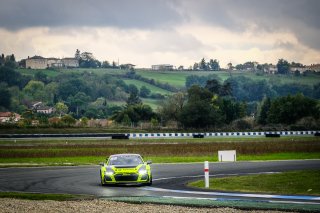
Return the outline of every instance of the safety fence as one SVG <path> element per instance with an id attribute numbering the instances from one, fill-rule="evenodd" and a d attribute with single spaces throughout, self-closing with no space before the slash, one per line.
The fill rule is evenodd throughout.
<path id="1" fill-rule="evenodd" d="M 94 137 L 118 139 L 132 139 L 155 138 L 193 138 L 216 137 L 257 137 L 261 136 L 270 137 L 291 136 L 308 135 L 320 136 L 320 131 L 319 130 L 315 131 L 278 131 L 256 132 L 205 132 L 183 133 L 85 133 L 63 134 L 0 134 L 0 138 L 49 138 L 70 137 L 79 138 L 84 137 L 82 138 L 89 137 Z"/>
<path id="2" fill-rule="evenodd" d="M 287 136 L 311 135 L 315 135 L 320 133 L 320 131 L 268 131 L 264 132 L 205 132 L 183 133 L 135 133 L 125 134 L 130 136 L 128 137 L 131 138 L 185 138 L 192 137 L 196 138 L 207 137 L 230 137 L 249 136 L 253 137 L 262 136 L 272 135 Z"/>

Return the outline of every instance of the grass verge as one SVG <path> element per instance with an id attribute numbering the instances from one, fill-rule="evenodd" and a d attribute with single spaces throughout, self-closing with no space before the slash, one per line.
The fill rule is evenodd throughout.
<path id="1" fill-rule="evenodd" d="M 97 165 L 101 162 L 105 161 L 106 156 L 78 156 L 76 157 L 46 157 L 38 158 L 40 157 L 31 158 L 0 158 L 0 167 L 14 167 L 39 166 L 67 166 L 90 165 Z M 278 153 L 258 155 L 239 155 L 237 161 L 267 160 L 288 160 L 311 159 L 320 159 L 320 152 L 310 153 L 305 153 Z M 217 153 L 212 155 L 196 156 L 153 156 L 145 155 L 144 158 L 146 160 L 152 160 L 153 163 L 185 163 L 202 162 L 206 161 L 215 162 L 218 160 Z"/>
<path id="2" fill-rule="evenodd" d="M 265 174 L 233 177 L 215 178 L 210 178 L 210 189 L 214 190 L 223 191 L 236 191 L 240 192 L 261 193 L 281 194 L 300 195 L 320 195 L 320 183 L 319 179 L 320 175 L 320 170 L 308 170 L 306 171 L 299 171 L 287 172 L 276 174 Z M 204 180 L 193 182 L 187 185 L 194 187 L 204 188 Z"/>
<path id="3" fill-rule="evenodd" d="M 19 199 L 38 200 L 50 200 L 61 201 L 72 200 L 87 199 L 91 198 L 90 196 L 86 195 L 80 195 L 62 194 L 47 194 L 33 193 L 15 192 L 0 192 L 0 198 L 12 198 Z"/>

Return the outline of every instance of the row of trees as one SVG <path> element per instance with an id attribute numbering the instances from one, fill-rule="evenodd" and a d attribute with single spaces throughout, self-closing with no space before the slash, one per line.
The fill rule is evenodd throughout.
<path id="1" fill-rule="evenodd" d="M 140 122 L 153 120 L 153 122 L 160 123 L 166 125 L 173 121 L 178 123 L 180 127 L 191 128 L 199 128 L 203 129 L 212 128 L 219 128 L 237 123 L 239 128 L 252 128 L 253 123 L 260 125 L 266 125 L 281 124 L 288 125 L 297 123 L 304 119 L 308 121 L 312 120 L 315 128 L 320 117 L 320 105 L 318 101 L 314 99 L 306 97 L 301 94 L 284 96 L 272 99 L 264 97 L 262 101 L 258 103 L 257 109 L 257 113 L 255 117 L 248 117 L 248 107 L 247 102 L 243 101 L 237 101 L 233 94 L 231 86 L 227 81 L 221 84 L 215 79 L 206 81 L 205 86 L 193 85 L 188 89 L 187 93 L 180 92 L 173 95 L 162 101 L 158 109 L 157 113 L 153 113 L 151 109 L 147 106 L 142 104 L 139 100 L 136 94 L 130 94 L 131 101 L 128 101 L 126 107 L 121 110 L 116 112 L 113 117 L 119 124 L 135 126 Z M 252 122 L 250 123 L 246 120 L 249 118 Z"/>
<path id="2" fill-rule="evenodd" d="M 265 97 L 259 106 L 257 118 L 257 123 L 264 125 L 272 123 L 279 124 L 279 123 L 284 124 L 293 124 L 297 122 L 303 118 L 307 118 L 320 119 L 320 104 L 317 100 L 306 97 L 301 94 L 295 95 L 290 95 L 273 99 L 268 98 L 270 97 Z M 311 123 L 308 124 L 311 125 Z"/>
<path id="3" fill-rule="evenodd" d="M 122 80 L 107 74 L 100 76 L 89 72 L 79 73 L 61 73 L 54 77 L 49 77 L 42 71 L 37 72 L 34 77 L 22 75 L 18 72 L 11 68 L 6 66 L 0 66 L 0 93 L 1 97 L 0 102 L 0 111 L 13 111 L 21 114 L 25 110 L 29 108 L 32 102 L 41 102 L 48 106 L 55 106 L 56 103 L 61 102 L 65 103 L 68 107 L 70 113 L 77 118 L 84 116 L 92 118 L 105 118 L 112 115 L 113 111 L 118 110 L 119 107 L 110 103 L 119 101 L 122 102 L 126 101 L 132 91 L 142 98 L 148 98 L 161 99 L 165 97 L 160 94 L 153 94 L 147 87 L 143 86 L 139 88 L 132 84 L 128 85 Z"/>
<path id="4" fill-rule="evenodd" d="M 227 69 L 232 70 L 234 69 L 239 70 L 245 70 L 258 71 L 262 72 L 266 70 L 269 70 L 269 67 L 273 65 L 271 64 L 266 64 L 268 63 L 261 64 L 251 61 L 249 61 L 242 64 L 238 64 L 234 66 L 233 66 L 231 62 L 227 64 Z M 210 59 L 208 63 L 203 57 L 199 62 L 193 63 L 195 64 L 189 68 L 193 70 L 212 71 L 217 71 L 221 70 L 221 68 L 217 59 Z M 290 63 L 287 60 L 283 59 L 279 59 L 276 65 L 278 72 L 278 74 L 289 74 L 290 72 L 290 68 L 293 67 L 304 67 L 304 65 L 303 64 L 294 62 Z"/>
<path id="5" fill-rule="evenodd" d="M 120 65 L 118 64 L 114 61 L 110 62 L 106 60 L 101 62 L 94 57 L 92 53 L 88 52 L 82 52 L 82 54 L 78 48 L 75 53 L 75 58 L 79 60 L 79 67 L 82 68 L 111 68 L 115 69 L 119 68 L 124 69 L 129 69 L 128 66 L 124 65 Z"/>
<path id="6" fill-rule="evenodd" d="M 311 86 L 303 84 L 295 83 L 281 83 L 279 79 L 273 79 L 269 81 L 265 80 L 255 80 L 242 76 L 238 76 L 234 77 L 230 77 L 224 81 L 229 84 L 233 92 L 233 96 L 236 100 L 241 101 L 252 102 L 261 101 L 263 98 L 265 96 L 273 98 L 274 97 L 285 96 L 291 94 L 296 94 L 300 92 L 304 95 L 312 98 L 319 99 L 320 97 L 320 83 Z M 203 87 L 205 86 L 207 81 L 211 79 L 214 79 L 220 82 L 222 81 L 217 75 L 213 74 L 207 76 L 203 76 L 191 75 L 186 78 L 186 82 L 185 84 L 186 88 L 190 88 L 193 85 L 199 85 Z"/>
<path id="7" fill-rule="evenodd" d="M 220 69 L 219 61 L 216 60 L 218 59 L 210 59 L 207 63 L 203 57 L 198 63 L 194 63 L 193 68 L 193 70 L 197 70 L 212 71 L 219 71 Z"/>

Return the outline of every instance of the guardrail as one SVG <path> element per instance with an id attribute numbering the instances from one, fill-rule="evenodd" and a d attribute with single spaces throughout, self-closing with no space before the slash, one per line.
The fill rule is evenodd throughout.
<path id="1" fill-rule="evenodd" d="M 47 138 L 72 137 L 111 137 L 109 138 L 115 137 L 119 137 L 128 136 L 128 134 L 124 134 L 108 133 L 73 133 L 71 134 L 0 134 L 0 138 Z"/>
<path id="2" fill-rule="evenodd" d="M 193 138 L 216 137 L 235 137 L 244 136 L 248 137 L 267 136 L 290 136 L 309 135 L 320 136 L 320 131 L 308 130 L 310 131 L 277 131 L 255 132 L 205 132 L 183 133 L 124 133 L 85 133 L 63 134 L 0 134 L 0 138 L 38 138 L 71 137 L 108 137 L 114 139 L 127 139 L 132 138 L 130 139 L 155 138 Z"/>

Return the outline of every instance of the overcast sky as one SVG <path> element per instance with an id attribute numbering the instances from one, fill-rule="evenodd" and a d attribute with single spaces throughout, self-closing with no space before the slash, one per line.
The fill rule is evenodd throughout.
<path id="1" fill-rule="evenodd" d="M 19 60 L 28 56 L 39 55 L 46 57 L 73 57 L 76 50 L 92 52 L 97 59 L 102 60 L 115 61 L 119 59 L 121 63 L 132 63 L 140 67 L 149 67 L 153 64 L 168 64 L 189 66 L 203 57 L 207 60 L 211 59 L 218 59 L 223 68 L 230 62 L 236 64 L 251 61 L 276 64 L 279 58 L 306 64 L 320 63 L 320 0 L 314 0 L 159 0 L 16 0 L 0 0 L 0 53 L 9 54 L 14 53 Z"/>

